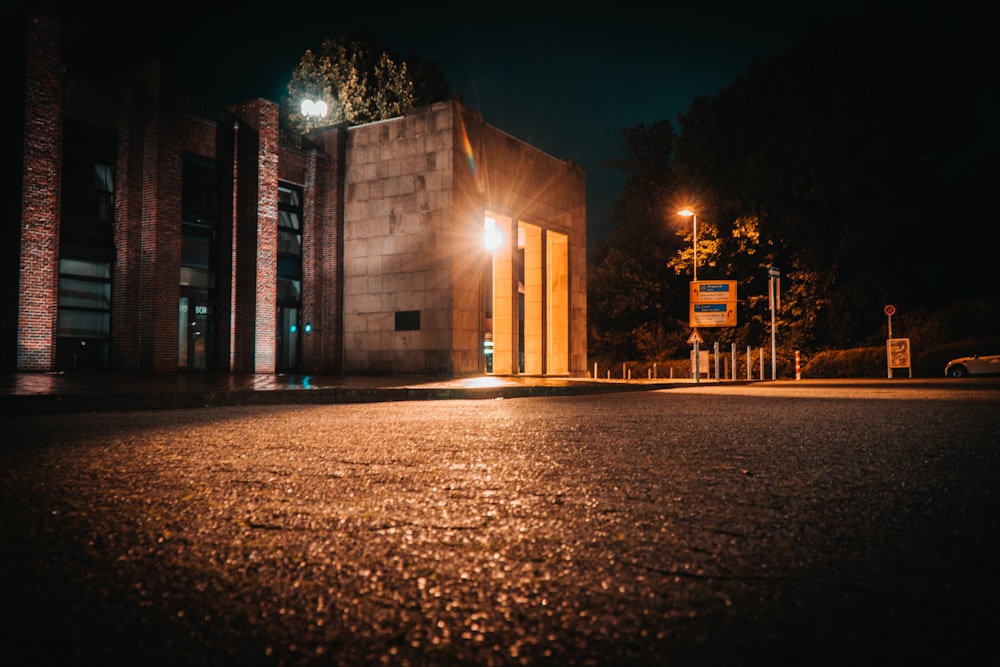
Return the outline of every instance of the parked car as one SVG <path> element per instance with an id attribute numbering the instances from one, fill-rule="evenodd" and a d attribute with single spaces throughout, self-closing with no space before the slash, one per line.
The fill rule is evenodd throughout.
<path id="1" fill-rule="evenodd" d="M 947 377 L 961 378 L 971 375 L 1000 375 L 1000 355 L 973 355 L 975 356 L 962 357 L 953 359 L 947 363 L 944 372 Z"/>

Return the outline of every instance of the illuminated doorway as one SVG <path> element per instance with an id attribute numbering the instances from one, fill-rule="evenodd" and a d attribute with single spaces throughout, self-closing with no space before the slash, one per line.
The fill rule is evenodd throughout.
<path id="1" fill-rule="evenodd" d="M 210 369 L 212 364 L 213 312 L 210 303 L 203 297 L 181 296 L 179 304 L 178 369 L 183 370 L 193 370 L 204 371 Z"/>
<path id="2" fill-rule="evenodd" d="M 569 373 L 569 305 L 568 236 L 525 221 L 514 222 L 511 218 L 491 214 L 488 218 L 505 238 L 516 242 L 503 242 L 492 253 L 492 259 L 486 273 L 491 276 L 486 290 L 489 301 L 484 307 L 484 356 L 487 360 L 487 372 L 502 374 L 552 375 Z M 490 353 L 486 358 L 487 345 Z"/>

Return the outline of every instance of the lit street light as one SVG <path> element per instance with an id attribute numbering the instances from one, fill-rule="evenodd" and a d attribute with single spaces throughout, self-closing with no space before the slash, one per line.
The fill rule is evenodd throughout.
<path id="1" fill-rule="evenodd" d="M 304 99 L 301 104 L 301 111 L 302 115 L 308 118 L 323 118 L 327 114 L 328 108 L 326 103 L 322 100 L 316 101 L 309 99 Z"/>
<path id="2" fill-rule="evenodd" d="M 687 209 L 684 209 L 678 212 L 680 216 L 693 218 L 693 280 L 697 282 L 697 213 Z M 696 384 L 700 382 L 700 352 L 698 338 L 696 334 L 694 337 L 694 367 Z"/>
<path id="3" fill-rule="evenodd" d="M 678 215 L 685 217 L 693 217 L 693 277 L 694 281 L 698 281 L 697 274 L 697 213 L 692 211 L 685 209 L 678 212 Z"/>

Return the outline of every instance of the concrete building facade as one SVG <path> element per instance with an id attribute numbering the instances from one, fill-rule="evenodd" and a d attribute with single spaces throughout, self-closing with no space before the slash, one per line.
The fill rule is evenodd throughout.
<path id="1" fill-rule="evenodd" d="M 18 41 L 7 40 L 9 90 L 20 90 L 18 129 L 6 155 L 18 177 L 8 183 L 11 210 L 3 241 L 8 250 L 0 302 L 7 323 L 0 335 L 0 353 L 7 369 L 26 371 L 120 370 L 252 373 L 479 374 L 586 375 L 586 244 L 585 176 L 579 165 L 552 157 L 485 123 L 482 117 L 454 99 L 410 110 L 404 116 L 366 125 L 324 127 L 303 137 L 283 130 L 277 104 L 260 98 L 224 109 L 187 98 L 178 74 L 160 61 L 98 81 L 80 78 L 59 57 L 59 24 L 43 16 L 30 15 Z M 483 243 L 487 232 L 501 242 L 489 250 Z"/>

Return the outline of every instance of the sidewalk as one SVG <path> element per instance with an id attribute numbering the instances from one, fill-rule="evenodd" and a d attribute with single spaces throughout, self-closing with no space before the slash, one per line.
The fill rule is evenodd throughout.
<path id="1" fill-rule="evenodd" d="M 173 373 L 39 373 L 0 374 L 0 414 L 12 414 L 182 408 L 234 405 L 257 405 L 291 403 L 347 403 L 414 400 L 513 398 L 656 389 L 688 384 L 691 380 L 594 380 L 589 378 L 522 376 L 435 377 L 431 376 L 365 376 Z"/>

